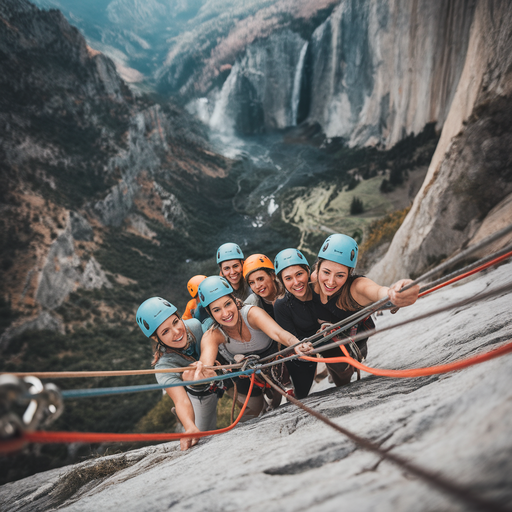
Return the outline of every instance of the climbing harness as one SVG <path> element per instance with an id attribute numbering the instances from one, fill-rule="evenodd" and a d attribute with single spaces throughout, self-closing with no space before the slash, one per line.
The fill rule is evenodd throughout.
<path id="1" fill-rule="evenodd" d="M 354 357 L 358 362 L 362 362 L 364 358 L 357 344 L 355 343 L 354 338 L 357 334 L 358 327 L 352 326 L 349 333 L 350 334 L 340 333 L 339 330 L 335 330 L 335 335 L 331 339 L 333 343 L 342 348 L 348 347 L 352 353 Z M 327 322 L 321 325 L 321 330 L 326 331 L 332 333 L 331 329 L 333 324 Z M 355 368 L 357 380 L 360 380 L 361 376 L 359 368 Z M 331 358 L 323 359 L 322 363 L 323 362 L 330 361 Z M 342 335 L 345 339 L 341 338 Z M 340 343 L 343 342 L 343 345 Z"/>

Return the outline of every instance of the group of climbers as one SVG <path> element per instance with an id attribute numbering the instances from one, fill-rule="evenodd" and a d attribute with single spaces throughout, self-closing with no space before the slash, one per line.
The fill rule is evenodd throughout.
<path id="1" fill-rule="evenodd" d="M 162 298 L 154 297 L 145 301 L 137 310 L 137 322 L 144 334 L 154 341 L 154 365 L 156 369 L 191 367 L 180 376 L 176 373 L 159 373 L 155 375 L 160 384 L 193 381 L 210 378 L 216 374 L 210 368 L 217 360 L 222 364 L 233 364 L 236 355 L 265 357 L 292 345 L 296 354 L 304 355 L 314 347 L 310 343 L 301 341 L 388 295 L 396 308 L 412 305 L 418 297 L 419 287 L 415 286 L 399 293 L 411 280 L 401 280 L 390 287 L 382 286 L 365 277 L 354 273 L 358 254 L 358 245 L 350 236 L 333 233 L 322 244 L 313 273 L 306 258 L 300 250 L 293 248 L 286 249 L 277 254 L 274 263 L 264 254 L 254 254 L 245 259 L 238 244 L 226 243 L 219 247 L 216 257 L 220 275 L 208 277 L 204 275 L 194 276 L 186 285 L 192 297 L 182 318 L 178 315 L 177 308 Z M 213 385 L 175 387 L 165 389 L 176 405 L 176 413 L 186 431 L 191 433 L 215 428 L 219 389 Z M 318 364 L 296 358 L 277 366 L 278 379 L 298 398 L 308 396 L 314 379 Z M 326 367 L 334 384 L 342 387 L 350 382 L 354 369 L 346 363 L 329 363 Z M 270 392 L 260 387 L 252 391 L 243 419 L 257 417 L 265 407 L 264 394 Z M 248 379 L 236 377 L 223 382 L 229 395 L 236 393 L 239 404 L 245 400 L 249 386 Z M 355 357 L 362 361 L 367 355 L 366 339 L 350 344 Z M 349 336 L 375 327 L 371 318 L 366 318 L 344 335 Z M 342 355 L 339 347 L 321 353 L 323 357 L 336 357 Z M 192 439 L 181 439 L 181 448 L 186 449 L 198 442 Z M 279 405 L 280 395 L 273 405 Z"/>

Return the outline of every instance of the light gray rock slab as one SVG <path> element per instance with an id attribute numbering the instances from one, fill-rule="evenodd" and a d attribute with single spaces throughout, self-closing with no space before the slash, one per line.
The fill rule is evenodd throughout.
<path id="1" fill-rule="evenodd" d="M 288 403 L 260 418 L 238 426 L 231 432 L 202 441 L 190 451 L 179 453 L 177 441 L 117 456 L 131 458 L 128 466 L 103 479 L 90 481 L 62 504 L 54 500 L 55 490 L 76 467 L 63 468 L 5 485 L 0 490 L 0 499 L 12 510 L 56 510 L 77 511 L 122 509 L 126 511 L 174 510 L 229 511 L 233 510 L 411 511 L 466 511 L 468 505 L 436 489 L 398 467 L 357 446 L 347 438 Z M 340 425 L 410 461 L 486 498 L 512 505 L 512 355 L 505 356 L 456 372 L 435 376 L 407 379 L 391 379 L 362 373 L 362 379 L 340 389 L 330 388 L 309 396 L 304 402 Z M 475 355 L 503 344 L 512 338 L 510 315 L 511 297 L 509 293 L 465 306 L 372 337 L 369 342 L 368 367 L 401 369 L 437 365 Z M 512 282 L 512 267 L 510 263 L 424 297 L 415 305 L 378 318 L 377 326 L 382 327 L 455 302 Z M 102 458 L 82 464 L 99 464 Z"/>

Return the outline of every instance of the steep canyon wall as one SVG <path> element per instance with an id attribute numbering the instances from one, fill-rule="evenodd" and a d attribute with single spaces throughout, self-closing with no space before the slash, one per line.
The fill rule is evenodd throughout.
<path id="1" fill-rule="evenodd" d="M 314 33 L 311 48 L 311 90 L 308 122 L 319 122 L 328 137 L 340 136 L 348 139 L 352 145 L 376 144 L 392 145 L 411 132 L 419 133 L 427 123 L 436 121 L 440 127 L 445 120 L 463 67 L 474 9 L 474 2 L 458 0 L 444 2 L 416 1 L 352 1 L 342 2 L 329 19 Z"/>
<path id="2" fill-rule="evenodd" d="M 111 240 L 112 231 L 129 233 L 157 245 L 155 228 L 173 230 L 179 222 L 181 227 L 188 226 L 188 218 L 176 195 L 178 190 L 187 190 L 182 195 L 201 194 L 201 177 L 225 176 L 225 160 L 209 151 L 203 127 L 183 110 L 171 104 L 160 105 L 147 98 L 134 96 L 119 76 L 112 61 L 89 47 L 79 31 L 70 25 L 58 10 L 43 11 L 24 0 L 2 0 L 0 4 L 0 163 L 0 206 L 2 213 L 0 262 L 4 271 L 0 295 L 17 314 L 12 334 L 16 334 L 23 325 L 58 325 L 45 320 L 76 290 L 110 287 L 110 282 L 95 255 Z"/>
<path id="3" fill-rule="evenodd" d="M 248 46 L 236 60 L 220 92 L 211 92 L 208 99 L 215 105 L 210 107 L 211 125 L 217 129 L 233 129 L 243 134 L 294 126 L 297 122 L 318 123 L 328 137 L 344 137 L 353 145 L 382 145 L 389 147 L 408 134 L 421 132 L 427 123 L 436 122 L 440 128 L 446 119 L 464 65 L 469 38 L 469 30 L 474 16 L 475 2 L 462 0 L 438 1 L 346 0 L 339 3 L 327 20 L 317 27 L 309 40 L 305 41 L 288 29 L 281 30 Z"/>
<path id="4" fill-rule="evenodd" d="M 473 237 L 481 239 L 511 221 L 510 195 L 512 191 L 512 156 L 510 150 L 512 146 L 512 10 L 508 1 L 481 1 L 477 4 L 464 67 L 450 111 L 424 183 L 416 197 L 410 212 L 394 238 L 386 257 L 375 266 L 370 274 L 373 278 L 390 283 L 405 275 L 417 275 L 431 264 L 455 252 L 470 242 Z"/>

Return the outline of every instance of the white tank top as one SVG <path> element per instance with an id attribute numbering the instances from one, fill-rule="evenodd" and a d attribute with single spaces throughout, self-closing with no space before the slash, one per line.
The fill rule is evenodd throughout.
<path id="1" fill-rule="evenodd" d="M 249 341 L 241 341 L 234 339 L 229 336 L 219 326 L 219 328 L 224 335 L 226 342 L 224 346 L 232 355 L 241 354 L 258 354 L 263 352 L 269 348 L 272 343 L 272 339 L 261 330 L 252 328 L 248 320 L 249 309 L 256 306 L 246 305 L 241 308 L 240 312 L 243 320 L 249 330 L 251 337 Z"/>

